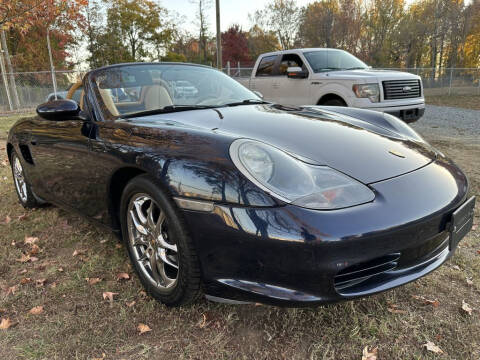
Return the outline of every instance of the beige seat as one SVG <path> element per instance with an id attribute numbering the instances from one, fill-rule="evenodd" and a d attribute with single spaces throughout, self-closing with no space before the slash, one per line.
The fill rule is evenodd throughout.
<path id="1" fill-rule="evenodd" d="M 161 109 L 169 105 L 173 105 L 172 100 L 167 90 L 163 85 L 156 84 L 145 87 L 143 99 L 145 108 L 145 110 Z"/>
<path id="2" fill-rule="evenodd" d="M 114 116 L 116 116 L 120 115 L 117 108 L 114 103 L 110 92 L 108 89 L 103 89 L 99 88 L 99 91 L 102 98 L 104 104 L 109 112 Z"/>

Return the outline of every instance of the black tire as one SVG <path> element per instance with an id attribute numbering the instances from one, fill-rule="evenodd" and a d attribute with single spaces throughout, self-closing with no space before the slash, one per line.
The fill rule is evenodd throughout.
<path id="1" fill-rule="evenodd" d="M 321 105 L 330 106 L 338 106 L 345 107 L 347 106 L 344 101 L 343 101 L 340 99 L 329 99 L 321 104 Z"/>
<path id="2" fill-rule="evenodd" d="M 15 189 L 20 203 L 24 208 L 34 208 L 38 207 L 42 205 L 37 199 L 33 192 L 30 184 L 27 178 L 23 169 L 23 165 L 21 157 L 19 157 L 15 151 L 16 150 L 12 150 L 10 160 L 12 175 L 14 182 Z M 16 161 L 18 161 L 21 167 L 21 173 L 23 177 L 24 187 L 19 184 L 19 179 L 16 174 L 15 165 Z M 21 194 L 21 187 L 24 193 L 25 194 Z"/>
<path id="3" fill-rule="evenodd" d="M 124 189 L 121 200 L 120 213 L 122 232 L 122 236 L 131 261 L 142 284 L 150 295 L 167 306 L 179 306 L 189 304 L 197 300 L 202 294 L 201 272 L 197 255 L 192 241 L 188 234 L 185 224 L 173 201 L 161 189 L 149 175 L 141 175 L 131 180 Z M 138 251 L 134 246 L 128 227 L 129 203 L 142 194 L 148 195 L 165 215 L 165 220 L 168 225 L 168 238 L 177 248 L 176 259 L 178 266 L 176 282 L 171 288 L 164 288 L 154 285 L 144 272 L 146 267 L 140 265 L 141 260 L 137 259 Z"/>

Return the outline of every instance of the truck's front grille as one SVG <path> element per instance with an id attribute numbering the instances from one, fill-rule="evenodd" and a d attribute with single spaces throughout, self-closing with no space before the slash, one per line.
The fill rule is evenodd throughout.
<path id="1" fill-rule="evenodd" d="M 382 81 L 383 86 L 384 98 L 386 100 L 401 99 L 412 98 L 416 98 L 421 96 L 421 85 L 420 80 L 391 80 L 387 81 Z"/>

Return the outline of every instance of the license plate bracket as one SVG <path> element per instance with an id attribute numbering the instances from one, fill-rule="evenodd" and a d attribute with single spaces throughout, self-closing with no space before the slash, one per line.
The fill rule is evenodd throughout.
<path id="1" fill-rule="evenodd" d="M 471 229 L 473 225 L 474 214 L 475 200 L 475 195 L 461 205 L 452 215 L 450 229 L 450 251 L 454 250 L 462 239 Z"/>

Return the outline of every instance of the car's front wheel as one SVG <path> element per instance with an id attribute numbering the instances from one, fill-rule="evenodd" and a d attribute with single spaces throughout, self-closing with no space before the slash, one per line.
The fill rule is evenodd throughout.
<path id="1" fill-rule="evenodd" d="M 122 234 L 132 263 L 142 283 L 150 295 L 168 306 L 177 306 L 187 304 L 196 300 L 201 295 L 201 278 L 197 255 L 194 247 L 179 213 L 174 204 L 148 175 L 143 175 L 135 178 L 126 186 L 122 195 L 121 208 Z"/>
<path id="2" fill-rule="evenodd" d="M 26 208 L 33 208 L 37 207 L 41 205 L 37 198 L 36 198 L 26 177 L 21 160 L 14 149 L 11 154 L 10 160 L 13 178 L 18 198 L 22 206 Z"/>

